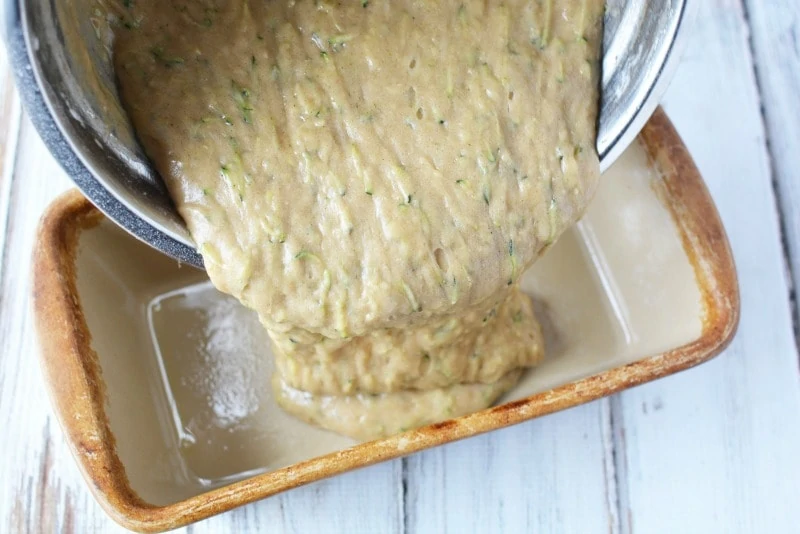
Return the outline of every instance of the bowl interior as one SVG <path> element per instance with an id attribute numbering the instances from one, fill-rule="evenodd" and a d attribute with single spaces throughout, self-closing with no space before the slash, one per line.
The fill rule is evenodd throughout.
<path id="1" fill-rule="evenodd" d="M 227 483 L 348 447 L 352 441 L 301 423 L 280 411 L 272 399 L 268 382 L 271 371 L 268 340 L 253 313 L 213 288 L 203 273 L 175 262 L 129 236 L 107 220 L 80 233 L 76 260 L 78 293 L 107 390 L 107 413 L 120 457 L 132 487 L 147 502 L 162 505 L 182 500 Z M 504 400 L 518 399 L 674 348 L 700 338 L 703 328 L 703 309 L 700 289 L 671 212 L 661 200 L 664 186 L 642 147 L 635 143 L 604 176 L 595 201 L 584 220 L 567 234 L 525 275 L 523 286 L 534 298 L 546 334 L 547 360 L 528 374 Z"/>

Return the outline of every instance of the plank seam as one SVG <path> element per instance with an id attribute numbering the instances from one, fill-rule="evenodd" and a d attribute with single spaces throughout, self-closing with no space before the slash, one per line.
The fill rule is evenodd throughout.
<path id="1" fill-rule="evenodd" d="M 783 192 L 779 179 L 770 131 L 767 119 L 767 114 L 761 75 L 757 64 L 754 35 L 751 28 L 749 7 L 747 1 L 741 0 L 741 4 L 747 38 L 747 42 L 757 93 L 760 117 L 764 134 L 765 148 L 768 156 L 770 180 L 775 208 L 778 218 L 779 234 L 790 308 L 794 341 L 797 353 L 800 357 L 800 310 L 798 306 L 796 287 L 800 278 L 800 272 L 795 272 L 791 263 L 792 244 L 788 237 L 787 223 L 788 215 L 780 199 Z M 800 256 L 800 250 L 796 251 Z"/>
<path id="2" fill-rule="evenodd" d="M 21 119 L 22 115 L 21 106 L 15 91 L 12 96 L 11 113 L 7 135 L 7 141 L 5 159 L 1 164 L 0 171 L 0 214 L 0 248 L 3 252 L 0 256 L 0 281 L 3 280 L 5 263 L 4 259 L 6 246 L 9 239 L 10 230 L 11 196 L 19 154 L 18 148 L 21 129 Z"/>
<path id="3" fill-rule="evenodd" d="M 609 531 L 613 534 L 630 534 L 632 530 L 631 523 L 627 460 L 627 449 L 625 439 L 621 394 L 617 394 L 604 401 L 605 407 L 603 412 L 607 414 L 607 421 L 604 421 L 603 430 L 606 452 L 606 472 L 607 495 L 611 517 L 611 523 Z"/>
<path id="4" fill-rule="evenodd" d="M 17 182 L 17 168 L 19 157 L 18 142 L 21 135 L 23 126 L 20 121 L 16 130 L 15 140 L 13 148 L 13 154 L 4 162 L 2 171 L 4 175 L 0 192 L 0 201 L 4 202 L 6 206 L 0 205 L 0 215 L 2 219 L 0 223 L 0 288 L 5 287 L 8 271 L 10 247 L 8 246 L 13 228 L 12 212 L 14 207 L 14 200 Z M 0 290 L 0 310 L 5 309 L 5 300 L 11 297 L 10 293 Z"/>
<path id="5" fill-rule="evenodd" d="M 409 460 L 408 457 L 403 457 L 401 460 L 401 507 L 400 521 L 401 519 L 400 531 L 404 534 L 408 533 L 409 517 L 408 488 L 408 464 Z"/>

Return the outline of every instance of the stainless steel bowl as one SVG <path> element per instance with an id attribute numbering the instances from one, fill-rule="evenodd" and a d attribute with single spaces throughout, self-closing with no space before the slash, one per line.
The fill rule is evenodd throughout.
<path id="1" fill-rule="evenodd" d="M 98 0 L 13 0 L 6 3 L 4 24 L 9 53 L 28 112 L 46 143 L 87 197 L 112 219 L 141 239 L 178 260 L 201 267 L 202 261 L 164 186 L 137 142 L 118 98 L 110 55 L 112 35 L 95 10 Z M 678 60 L 694 3 L 689 0 L 608 0 L 606 12 L 601 105 L 597 146 L 603 169 L 607 168 L 636 136 L 659 102 Z"/>

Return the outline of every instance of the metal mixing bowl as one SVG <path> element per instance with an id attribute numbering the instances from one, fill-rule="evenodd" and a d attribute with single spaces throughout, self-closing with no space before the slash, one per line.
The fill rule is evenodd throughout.
<path id="1" fill-rule="evenodd" d="M 2 13 L 8 51 L 28 113 L 48 147 L 86 196 L 108 216 L 137 237 L 178 260 L 201 267 L 202 261 L 162 182 L 137 142 L 118 98 L 110 55 L 112 36 L 98 24 L 94 10 L 97 0 L 7 0 Z M 636 136 L 657 105 L 676 65 L 684 41 L 693 3 L 688 0 L 608 0 L 606 12 L 601 105 L 597 146 L 603 169 L 607 168 Z"/>

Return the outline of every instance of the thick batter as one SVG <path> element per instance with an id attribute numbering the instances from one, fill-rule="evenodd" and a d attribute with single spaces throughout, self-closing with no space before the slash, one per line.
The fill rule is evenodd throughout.
<path id="1" fill-rule="evenodd" d="M 348 395 L 358 393 L 378 394 L 408 389 L 423 390 L 447 387 L 461 383 L 493 383 L 514 369 L 535 366 L 543 357 L 543 343 L 530 298 L 515 287 L 506 300 L 485 313 L 471 312 L 462 316 L 445 318 L 420 327 L 377 331 L 366 335 L 346 340 L 324 338 L 313 334 L 298 338 L 273 333 L 273 351 L 276 356 L 276 366 L 285 385 L 315 394 L 332 395 Z"/>
<path id="2" fill-rule="evenodd" d="M 503 382 L 513 368 L 535 364 L 542 347 L 528 348 L 528 357 L 516 348 L 498 346 L 514 336 L 495 336 L 491 352 L 507 362 L 492 373 L 459 370 L 452 382 L 430 379 L 425 372 L 393 374 L 397 366 L 373 366 L 346 385 L 359 351 L 380 336 L 411 356 L 413 332 L 447 320 L 466 321 L 465 314 L 483 315 L 515 296 L 514 284 L 536 257 L 582 214 L 597 184 L 600 169 L 594 146 L 603 1 L 599 0 L 421 1 L 165 1 L 125 0 L 115 7 L 118 24 L 114 59 L 123 98 L 142 143 L 160 171 L 201 252 L 213 283 L 255 310 L 276 341 L 285 381 L 324 395 L 454 387 L 457 382 Z M 363 438 L 365 433 L 332 424 L 329 411 L 314 421 Z M 290 371 L 285 357 L 293 352 L 303 355 L 301 372 Z M 289 339 L 304 345 L 287 351 Z M 314 362 L 339 361 L 325 369 Z"/>
<path id="3" fill-rule="evenodd" d="M 503 376 L 495 382 L 487 384 L 457 384 L 449 387 L 416 392 L 406 391 L 380 395 L 359 394 L 348 396 L 318 396 L 288 387 L 277 374 L 273 379 L 273 387 L 278 404 L 289 413 L 309 422 L 358 439 L 366 440 L 389 435 L 452 418 L 476 412 L 488 406 L 515 385 L 521 374 L 521 370 L 515 370 Z"/>

